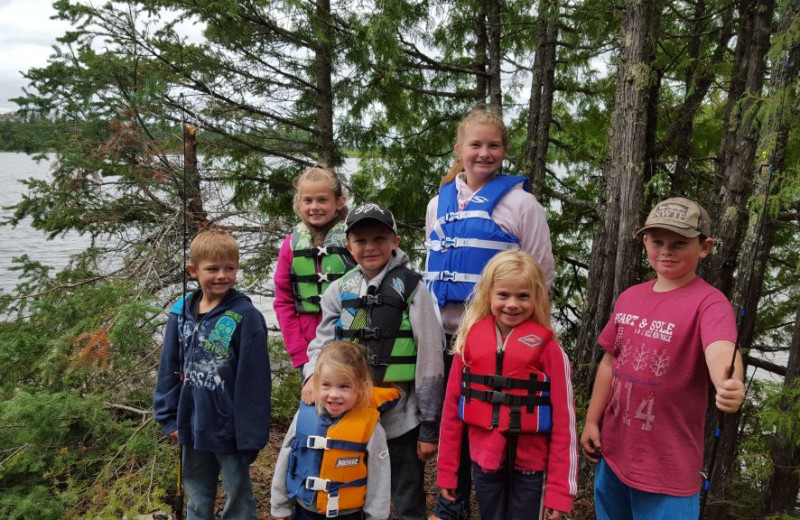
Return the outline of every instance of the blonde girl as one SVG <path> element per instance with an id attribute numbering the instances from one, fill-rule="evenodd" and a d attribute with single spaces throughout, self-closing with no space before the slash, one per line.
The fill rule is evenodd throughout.
<path id="1" fill-rule="evenodd" d="M 302 403 L 287 433 L 275 467 L 271 495 L 271 514 L 278 520 L 291 518 L 321 520 L 333 516 L 342 519 L 387 519 L 389 515 L 390 491 L 390 468 L 385 433 L 378 420 L 380 411 L 393 404 L 400 397 L 397 389 L 373 388 L 370 377 L 370 367 L 363 347 L 349 342 L 335 341 L 326 345 L 319 357 L 312 377 L 317 398 L 315 406 Z M 325 481 L 343 483 L 333 486 Z"/>
<path id="2" fill-rule="evenodd" d="M 499 520 L 531 517 L 531 511 L 539 511 L 537 518 L 557 519 L 570 510 L 577 491 L 577 438 L 569 361 L 554 337 L 550 323 L 550 308 L 545 277 L 535 259 L 525 251 L 505 251 L 489 260 L 475 289 L 454 342 L 454 360 L 447 384 L 439 444 L 448 448 L 439 451 L 437 483 L 444 499 L 453 501 L 460 476 L 463 434 L 466 429 L 470 447 L 471 467 L 482 520 Z"/>
<path id="3" fill-rule="evenodd" d="M 427 255 L 425 279 L 439 306 L 444 330 L 450 342 L 463 317 L 465 305 L 485 265 L 498 252 L 506 250 L 523 250 L 534 256 L 541 267 L 548 288 L 554 278 L 554 266 L 549 229 L 544 209 L 529 191 L 526 177 L 501 174 L 502 165 L 508 151 L 508 135 L 502 119 L 493 113 L 483 110 L 474 110 L 459 122 L 454 148 L 454 160 L 449 171 L 441 180 L 440 193 L 429 202 L 426 214 L 426 241 Z M 464 448 L 462 467 L 466 468 L 461 476 L 455 502 L 450 502 L 438 497 L 433 515 L 444 520 L 468 518 L 469 510 L 470 479 L 468 449 Z M 444 354 L 446 377 L 452 360 L 451 354 Z"/>
<path id="4" fill-rule="evenodd" d="M 323 165 L 316 165 L 300 175 L 295 182 L 294 210 L 301 220 L 282 243 L 274 276 L 275 294 L 273 306 L 281 331 L 285 347 L 295 368 L 301 369 L 308 360 L 306 352 L 309 343 L 314 337 L 317 326 L 321 320 L 320 297 L 330 282 L 338 278 L 355 265 L 345 246 L 344 219 L 347 213 L 346 200 L 340 179 L 333 170 Z"/>

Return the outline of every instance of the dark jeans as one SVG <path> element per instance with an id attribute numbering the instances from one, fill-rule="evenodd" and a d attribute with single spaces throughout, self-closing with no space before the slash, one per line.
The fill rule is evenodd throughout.
<path id="1" fill-rule="evenodd" d="M 420 461 L 417 454 L 417 445 L 420 427 L 417 427 L 399 437 L 387 440 L 390 458 L 391 484 L 391 497 L 400 520 L 426 520 L 426 505 L 424 485 L 424 462 Z"/>
<path id="2" fill-rule="evenodd" d="M 310 511 L 296 504 L 294 505 L 293 520 L 327 520 L 326 514 Z M 337 520 L 362 520 L 364 516 L 362 511 L 359 512 L 337 516 Z"/>
<path id="3" fill-rule="evenodd" d="M 462 447 L 457 477 L 458 482 L 455 494 L 455 501 L 451 502 L 438 494 L 434 505 L 433 514 L 443 520 L 465 520 L 470 518 L 470 499 L 472 484 L 471 463 L 467 431 L 465 427 L 462 439 Z M 453 354 L 446 351 L 444 357 L 445 383 L 448 379 L 453 359 Z M 447 334 L 447 349 L 451 349 L 453 336 Z"/>
<path id="4" fill-rule="evenodd" d="M 238 452 L 228 454 L 207 452 L 194 450 L 191 446 L 184 445 L 182 462 L 183 484 L 188 497 L 187 512 L 187 520 L 214 520 L 215 499 L 217 494 L 219 474 L 221 474 L 223 487 L 226 493 L 226 500 L 222 513 L 222 520 L 256 520 L 257 516 L 256 507 L 248 468 L 242 461 Z"/>
<path id="5" fill-rule="evenodd" d="M 474 462 L 472 468 L 481 520 L 511 520 L 539 518 L 543 483 L 543 472 L 532 472 L 516 470 L 513 473 L 513 482 L 510 482 L 509 472 L 505 467 L 493 472 L 487 472 Z M 509 519 L 508 510 L 509 500 L 511 504 L 511 515 Z M 509 498 L 509 486 L 512 491 Z"/>

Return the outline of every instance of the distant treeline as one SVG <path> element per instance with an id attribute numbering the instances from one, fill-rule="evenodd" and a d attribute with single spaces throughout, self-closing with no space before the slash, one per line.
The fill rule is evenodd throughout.
<path id="1" fill-rule="evenodd" d="M 58 122 L 44 118 L 37 118 L 24 120 L 15 114 L 1 114 L 0 119 L 0 151 L 16 151 L 30 153 L 47 151 L 52 148 L 54 132 L 60 131 L 63 124 Z"/>

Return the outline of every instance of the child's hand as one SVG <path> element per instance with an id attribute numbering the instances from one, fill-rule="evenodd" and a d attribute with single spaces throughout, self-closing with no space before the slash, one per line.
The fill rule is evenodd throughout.
<path id="1" fill-rule="evenodd" d="M 715 399 L 717 408 L 722 411 L 728 413 L 734 413 L 738 411 L 743 402 L 745 395 L 745 387 L 743 382 L 737 378 L 730 378 L 722 382 L 720 386 L 716 388 L 716 395 Z"/>
<path id="2" fill-rule="evenodd" d="M 168 434 L 169 437 L 176 442 L 178 441 L 178 430 L 176 429 Z"/>
<path id="3" fill-rule="evenodd" d="M 549 508 L 544 508 L 544 514 L 543 518 L 546 520 L 555 520 L 561 518 L 566 512 L 561 511 Z"/>
<path id="4" fill-rule="evenodd" d="M 438 447 L 438 443 L 434 442 L 418 441 L 417 448 L 417 452 L 419 460 L 426 461 L 434 456 L 437 452 Z"/>
<path id="5" fill-rule="evenodd" d="M 309 378 L 304 385 L 301 392 L 301 399 L 304 403 L 309 405 L 314 404 L 314 393 L 313 378 L 309 377 Z"/>
<path id="6" fill-rule="evenodd" d="M 597 423 L 589 423 L 587 422 L 581 435 L 580 443 L 584 454 L 590 461 L 596 463 L 599 459 L 602 452 L 601 436 L 599 427 Z"/>
<path id="7" fill-rule="evenodd" d="M 442 497 L 451 502 L 455 502 L 456 499 L 455 494 L 455 489 L 448 489 L 439 487 Z"/>

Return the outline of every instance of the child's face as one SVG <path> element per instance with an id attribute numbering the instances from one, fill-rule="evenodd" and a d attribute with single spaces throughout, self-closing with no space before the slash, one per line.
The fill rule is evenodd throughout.
<path id="1" fill-rule="evenodd" d="M 358 394 L 352 380 L 336 372 L 326 365 L 323 364 L 318 375 L 318 398 L 328 413 L 333 417 L 337 417 L 354 408 L 358 399 Z"/>
<path id="2" fill-rule="evenodd" d="M 531 294 L 531 290 L 526 281 L 518 279 L 498 279 L 493 283 L 490 294 L 490 304 L 491 314 L 495 317 L 498 328 L 503 336 L 507 336 L 513 328 L 532 318 L 534 310 Z"/>
<path id="3" fill-rule="evenodd" d="M 702 244 L 698 238 L 688 238 L 670 230 L 658 228 L 651 228 L 646 231 L 643 239 L 649 263 L 656 273 L 660 281 L 669 282 L 671 286 L 678 287 L 690 281 L 694 278 L 698 262 L 709 254 L 714 240 L 708 237 Z"/>
<path id="4" fill-rule="evenodd" d="M 506 151 L 503 145 L 501 129 L 489 124 L 472 124 L 465 129 L 462 140 L 456 144 L 454 151 L 463 163 L 467 182 L 472 190 L 476 190 L 488 183 L 501 168 L 503 159 Z"/>
<path id="5" fill-rule="evenodd" d="M 190 264 L 188 267 L 191 277 L 197 279 L 205 298 L 216 299 L 220 299 L 225 296 L 235 283 L 238 270 L 238 260 L 234 259 L 224 259 L 220 258 L 211 260 L 201 260 L 198 265 Z"/>
<path id="6" fill-rule="evenodd" d="M 299 210 L 303 221 L 308 225 L 318 227 L 326 226 L 337 214 L 344 206 L 346 201 L 344 196 L 336 197 L 334 192 L 329 183 L 323 180 L 317 181 L 307 181 L 301 182 L 298 186 L 298 190 Z"/>
<path id="7" fill-rule="evenodd" d="M 381 224 L 358 226 L 348 232 L 346 247 L 362 270 L 367 278 L 371 279 L 380 273 L 391 257 L 394 250 L 399 246 L 400 236 L 395 234 L 392 230 Z"/>

